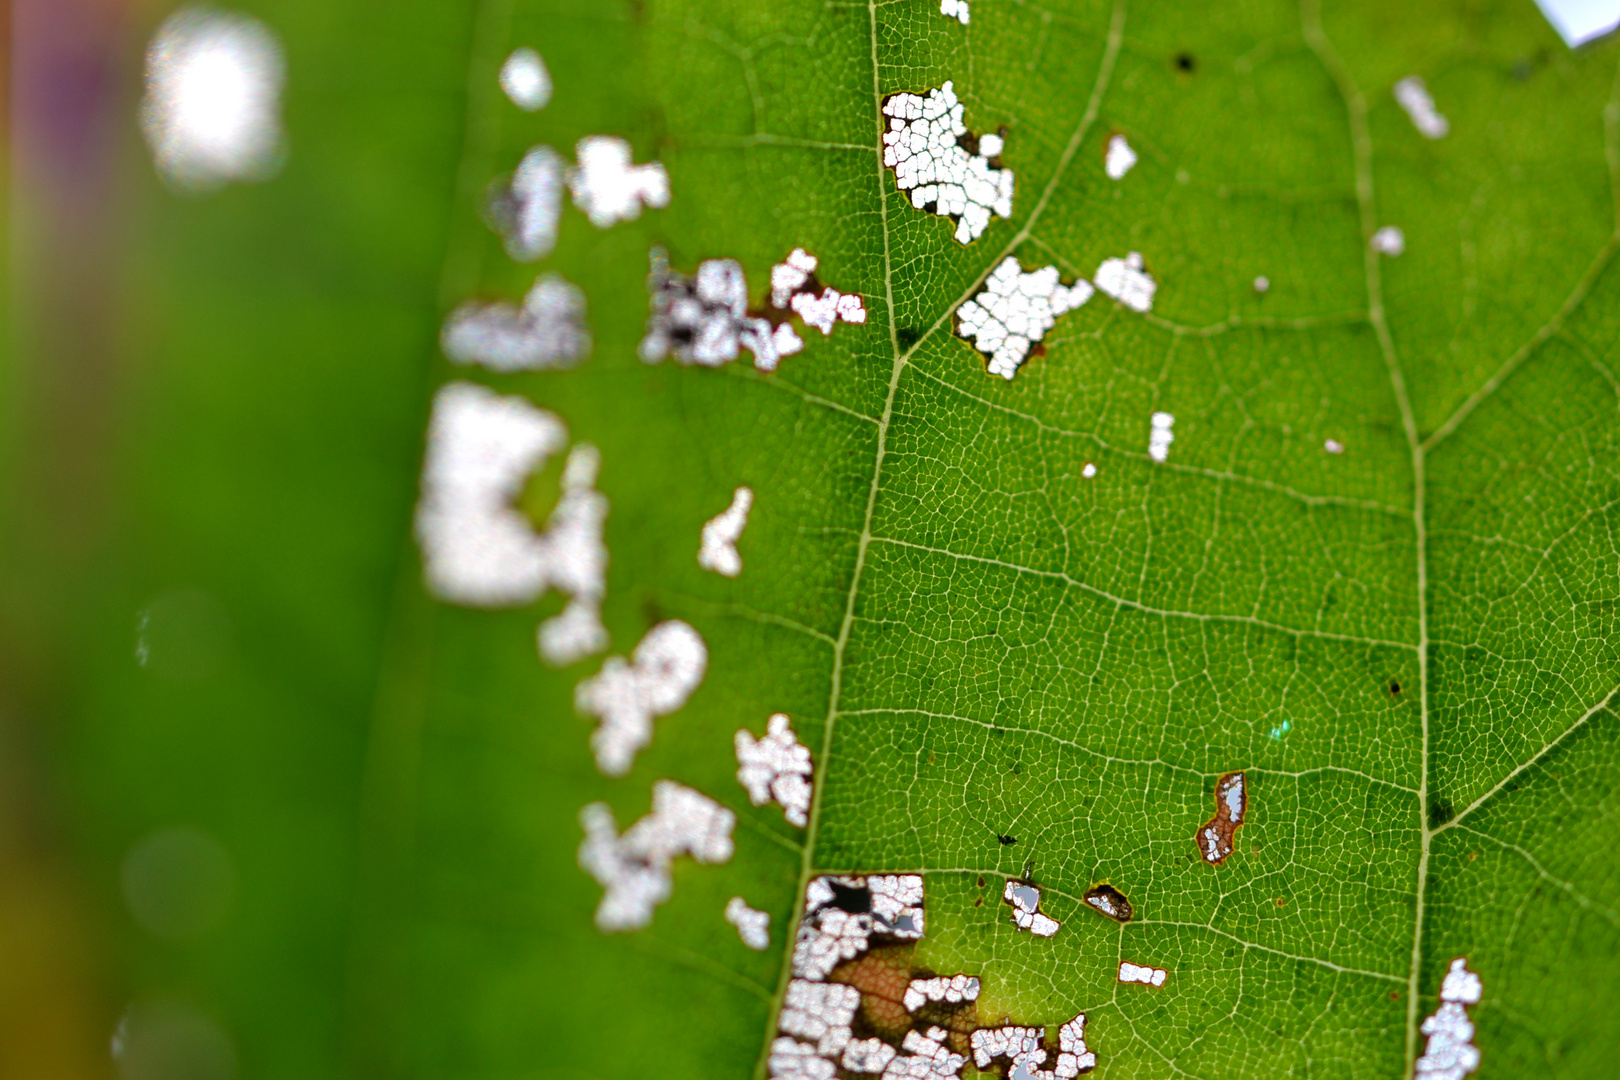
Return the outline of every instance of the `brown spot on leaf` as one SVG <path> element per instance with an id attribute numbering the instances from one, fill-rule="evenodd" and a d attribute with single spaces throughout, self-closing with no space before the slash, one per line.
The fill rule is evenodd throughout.
<path id="1" fill-rule="evenodd" d="M 1102 883 L 1087 891 L 1083 898 L 1087 905 L 1102 914 L 1121 923 L 1128 922 L 1133 916 L 1134 910 L 1129 900 L 1120 891 L 1110 884 Z"/>
<path id="2" fill-rule="evenodd" d="M 1247 789 L 1244 773 L 1240 771 L 1224 774 L 1219 779 L 1215 789 L 1216 811 L 1215 816 L 1199 828 L 1195 840 L 1205 861 L 1213 865 L 1223 862 L 1233 852 L 1233 838 L 1236 831 L 1246 821 L 1247 807 Z"/>

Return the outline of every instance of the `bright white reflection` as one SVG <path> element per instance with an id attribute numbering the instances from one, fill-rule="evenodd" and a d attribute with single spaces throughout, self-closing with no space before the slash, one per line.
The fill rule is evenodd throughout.
<path id="1" fill-rule="evenodd" d="M 524 47 L 514 51 L 504 63 L 500 73 L 500 84 L 507 97 L 517 106 L 526 111 L 535 111 L 544 107 L 551 99 L 552 83 L 546 67 L 539 53 L 532 48 Z"/>
<path id="2" fill-rule="evenodd" d="M 279 109 L 285 69 L 282 51 L 272 32 L 262 22 L 240 15 L 187 7 L 164 21 L 147 52 L 146 94 L 141 111 L 142 125 L 159 170 L 170 180 L 184 189 L 205 190 L 232 180 L 265 179 L 279 163 L 281 144 Z"/>
<path id="3" fill-rule="evenodd" d="M 1537 0 L 1538 6 L 1569 46 L 1574 47 L 1611 32 L 1620 24 L 1620 0 Z"/>

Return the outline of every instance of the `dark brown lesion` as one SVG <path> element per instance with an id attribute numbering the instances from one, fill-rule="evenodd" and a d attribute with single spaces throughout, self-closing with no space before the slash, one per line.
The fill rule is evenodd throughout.
<path id="1" fill-rule="evenodd" d="M 1089 907 L 1103 915 L 1121 923 L 1129 922 L 1133 916 L 1134 910 L 1128 898 L 1114 886 L 1105 882 L 1090 889 L 1084 894 L 1083 899 Z"/>
<path id="2" fill-rule="evenodd" d="M 851 1028 L 853 1039 L 876 1037 L 898 1047 L 907 1030 L 925 1031 L 934 1025 L 948 1032 L 946 1044 L 953 1052 L 970 1057 L 969 1036 L 980 1026 L 976 1001 L 929 1001 L 912 1014 L 904 1005 L 905 992 L 913 980 L 934 978 L 938 973 L 914 965 L 915 943 L 880 946 L 834 969 L 828 979 L 855 987 L 861 994 L 861 1004 Z"/>
<path id="3" fill-rule="evenodd" d="M 1218 780 L 1215 790 L 1216 814 L 1199 828 L 1195 840 L 1203 859 L 1212 865 L 1219 865 L 1234 851 L 1234 837 L 1236 830 L 1247 821 L 1247 786 L 1244 772 L 1238 771 L 1224 774 Z M 1236 807 L 1232 806 L 1235 797 Z"/>

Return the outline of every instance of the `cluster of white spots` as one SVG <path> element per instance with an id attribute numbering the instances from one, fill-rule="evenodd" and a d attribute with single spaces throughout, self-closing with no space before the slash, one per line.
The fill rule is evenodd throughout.
<path id="1" fill-rule="evenodd" d="M 793 976 L 820 982 L 835 966 L 864 953 L 874 932 L 904 940 L 918 940 L 924 935 L 923 882 L 920 875 L 878 875 L 864 878 L 829 876 L 813 878 L 806 890 L 805 912 L 800 924 L 793 957 Z"/>
<path id="2" fill-rule="evenodd" d="M 670 863 L 678 856 L 689 854 L 700 863 L 717 864 L 729 861 L 734 849 L 731 834 L 735 821 L 733 813 L 702 794 L 672 781 L 660 780 L 653 788 L 652 811 L 618 836 L 613 812 L 606 803 L 592 803 L 581 810 L 580 819 L 585 835 L 579 850 L 579 865 L 606 890 L 594 916 L 598 927 L 606 931 L 626 931 L 649 925 L 655 907 L 667 899 L 671 891 Z"/>
<path id="3" fill-rule="evenodd" d="M 890 119 L 889 130 L 883 134 L 884 165 L 894 170 L 899 191 L 909 192 L 914 207 L 957 219 L 955 239 L 967 245 L 986 231 L 992 214 L 1004 218 L 1011 216 L 1014 181 L 1012 170 L 993 167 L 989 162 L 999 157 L 1004 145 L 1001 136 L 987 133 L 978 140 L 976 153 L 970 154 L 960 141 L 968 133 L 963 119 L 964 107 L 958 100 L 949 80 L 942 87 L 929 90 L 926 97 L 902 92 L 889 98 L 881 109 Z"/>
<path id="4" fill-rule="evenodd" d="M 600 454 L 591 444 L 578 444 L 570 451 L 560 483 L 560 498 L 549 519 L 546 533 L 541 538 L 551 585 L 570 595 L 570 602 L 561 613 L 543 622 L 537 630 L 537 646 L 542 657 L 554 666 L 564 666 L 607 648 L 608 634 L 600 619 L 608 556 L 603 537 L 608 501 L 595 487 L 600 465 Z"/>
<path id="5" fill-rule="evenodd" d="M 1329 438 L 1324 443 L 1324 450 L 1331 454 L 1343 454 L 1345 447 L 1341 442 L 1335 439 Z"/>
<path id="6" fill-rule="evenodd" d="M 161 174 L 182 188 L 201 191 L 228 181 L 263 179 L 278 165 L 281 147 L 280 96 L 284 81 L 284 60 L 279 44 L 264 23 L 238 14 L 187 7 L 166 19 L 148 48 L 146 60 L 146 94 L 140 110 L 143 130 Z"/>
<path id="7" fill-rule="evenodd" d="M 531 112 L 541 109 L 550 101 L 553 89 L 551 78 L 540 54 L 532 48 L 522 47 L 512 52 L 502 66 L 499 76 L 500 86 L 510 101 L 519 108 Z"/>
<path id="8" fill-rule="evenodd" d="M 1421 1031 L 1427 1038 L 1424 1054 L 1417 1060 L 1414 1071 L 1415 1080 L 1459 1080 L 1479 1067 L 1481 1056 L 1477 1047 L 1473 1045 L 1474 1027 L 1467 1013 L 1467 1007 L 1478 1004 L 1482 996 L 1482 983 L 1478 975 L 1468 970 L 1465 958 L 1455 958 L 1442 982 L 1439 1009 L 1423 1021 Z"/>
<path id="9" fill-rule="evenodd" d="M 776 264 L 771 270 L 771 304 L 778 309 L 791 309 L 809 326 L 819 329 L 825 337 L 830 335 L 837 321 L 864 325 L 867 315 L 861 298 L 853 294 L 844 294 L 828 286 L 819 295 L 815 292 L 813 275 L 818 263 L 817 258 L 796 247 L 783 263 Z M 780 355 L 788 355 L 798 350 L 796 335 L 792 349 L 778 346 Z"/>
<path id="10" fill-rule="evenodd" d="M 1271 284 L 1268 277 L 1261 275 L 1255 278 L 1253 282 L 1254 291 L 1259 294 L 1263 294 L 1269 291 Z"/>
<path id="11" fill-rule="evenodd" d="M 548 255 L 555 245 L 565 183 L 566 166 L 561 156 L 549 146 L 537 146 L 527 152 L 511 177 L 494 185 L 487 208 L 490 221 L 501 235 L 508 255 L 516 261 L 531 262 Z"/>
<path id="12" fill-rule="evenodd" d="M 728 577 L 738 577 L 742 568 L 742 562 L 735 545 L 746 526 L 753 499 L 753 491 L 744 485 L 735 489 L 732 501 L 725 511 L 706 522 L 701 531 L 701 545 L 698 557 L 699 567 Z"/>
<path id="13" fill-rule="evenodd" d="M 941 0 L 940 12 L 948 18 L 954 17 L 963 25 L 969 24 L 970 20 L 969 0 Z"/>
<path id="14" fill-rule="evenodd" d="M 1139 312 L 1146 312 L 1151 309 L 1153 296 L 1157 286 L 1153 279 L 1143 270 L 1144 262 L 1141 253 L 1132 251 L 1124 259 L 1112 258 L 1104 260 L 1100 265 L 1093 280 L 1097 288 L 1123 305 Z"/>
<path id="15" fill-rule="evenodd" d="M 513 505 L 525 479 L 545 458 L 567 444 L 567 429 L 558 418 L 514 396 L 503 396 L 470 383 L 452 383 L 437 393 L 430 422 L 416 525 L 428 587 L 438 598 L 468 606 L 495 607 L 528 603 L 550 587 L 571 596 L 567 610 L 541 627 L 541 650 L 552 663 L 564 664 L 606 647 L 607 637 L 599 616 L 608 559 L 602 531 L 609 505 L 595 487 L 598 452 L 586 443 L 574 447 L 563 475 L 562 494 L 543 534 L 536 534 L 527 518 Z"/>
<path id="16" fill-rule="evenodd" d="M 966 1056 L 955 1053 L 944 1045 L 949 1032 L 937 1026 L 930 1026 L 925 1033 L 908 1029 L 902 1040 L 903 1053 L 893 1058 L 884 1069 L 884 1080 L 940 1080 L 957 1077 L 967 1060 Z"/>
<path id="17" fill-rule="evenodd" d="M 575 206 L 586 214 L 593 225 L 602 228 L 639 217 L 643 207 L 663 208 L 670 200 L 669 176 L 663 165 L 657 161 L 633 166 L 630 144 L 617 136 L 597 135 L 581 139 L 576 145 L 577 166 L 569 172 L 568 181 Z"/>
<path id="18" fill-rule="evenodd" d="M 791 1037 L 781 1036 L 773 1040 L 768 1062 L 770 1080 L 833 1080 L 836 1070 L 834 1063 L 819 1056 L 814 1046 L 799 1042 Z"/>
<path id="19" fill-rule="evenodd" d="M 1568 46 L 1573 48 L 1611 32 L 1620 26 L 1620 12 L 1610 0 L 1537 0 L 1537 4 Z"/>
<path id="20" fill-rule="evenodd" d="M 781 355 L 798 351 L 803 344 L 786 322 L 774 328 L 768 319 L 748 315 L 748 290 L 745 272 L 735 259 L 712 259 L 702 262 L 692 278 L 671 270 L 664 251 L 653 249 L 648 283 L 651 312 L 639 352 L 644 362 L 655 363 L 672 354 L 680 363 L 716 367 L 735 361 L 743 347 L 753 352 L 757 369 L 774 370 Z"/>
<path id="21" fill-rule="evenodd" d="M 1439 113 L 1422 77 L 1416 74 L 1399 80 L 1394 86 L 1393 93 L 1396 101 L 1405 110 L 1418 132 L 1426 138 L 1433 140 L 1442 138 L 1449 133 L 1449 123 L 1445 116 Z"/>
<path id="22" fill-rule="evenodd" d="M 837 1058 L 851 1040 L 851 1022 L 860 1003 L 860 990 L 846 984 L 795 979 L 789 983 L 778 1023 L 779 1031 L 814 1045 L 817 1054 L 826 1058 Z"/>
<path id="23" fill-rule="evenodd" d="M 1057 317 L 1088 302 L 1094 291 L 1090 283 L 1081 280 L 1070 286 L 1061 285 L 1057 267 L 1051 266 L 1024 273 L 1016 256 L 1008 256 L 991 274 L 980 292 L 957 308 L 958 335 L 973 341 L 977 350 L 991 358 L 987 370 L 1010 381 L 1036 343 L 1052 328 Z"/>
<path id="24" fill-rule="evenodd" d="M 929 1002 L 945 1002 L 951 1004 L 977 1000 L 980 992 L 980 979 L 962 974 L 949 977 L 940 976 L 926 979 L 915 979 L 910 982 L 903 996 L 903 1003 L 908 1012 L 915 1012 Z"/>
<path id="25" fill-rule="evenodd" d="M 1384 226 L 1376 231 L 1370 240 L 1370 244 L 1373 250 L 1385 255 L 1393 257 L 1401 255 L 1405 248 L 1405 239 L 1403 230 L 1396 226 Z"/>
<path id="26" fill-rule="evenodd" d="M 736 928 L 741 940 L 747 947 L 756 951 L 762 951 L 768 947 L 770 915 L 766 912 L 751 908 L 741 896 L 734 896 L 728 901 L 724 914 L 726 920 Z"/>
<path id="27" fill-rule="evenodd" d="M 891 1045 L 879 1038 L 873 1037 L 860 1040 L 853 1040 L 846 1046 L 841 1062 L 844 1068 L 852 1072 L 867 1074 L 882 1074 L 897 1054 L 897 1050 Z"/>
<path id="28" fill-rule="evenodd" d="M 1105 172 L 1110 179 L 1117 181 L 1122 179 L 1137 163 L 1138 157 L 1123 134 L 1115 134 L 1109 139 L 1105 159 Z"/>
<path id="29" fill-rule="evenodd" d="M 1042 1045 L 1042 1028 L 1010 1026 L 975 1030 L 969 1037 L 977 1069 L 984 1072 L 997 1057 L 1009 1060 L 1008 1080 L 1067 1080 L 1096 1068 L 1095 1054 L 1088 1050 L 1084 1038 L 1085 1016 L 1082 1012 L 1061 1026 L 1059 1036 L 1059 1054 L 1052 1071 L 1039 1068 L 1047 1060 L 1048 1052 Z"/>
<path id="30" fill-rule="evenodd" d="M 596 716 L 600 722 L 590 738 L 599 769 L 608 776 L 621 776 L 628 772 L 637 753 L 651 741 L 653 719 L 679 710 L 704 678 L 708 652 L 698 632 L 683 621 L 669 620 L 651 628 L 636 647 L 629 663 L 619 656 L 606 659 L 599 673 L 576 686 L 575 705 L 582 714 Z"/>
<path id="31" fill-rule="evenodd" d="M 1174 416 L 1168 412 L 1157 411 L 1152 414 L 1148 452 L 1151 459 L 1158 462 L 1163 462 L 1167 460 L 1170 446 L 1174 440 L 1173 428 Z"/>
<path id="32" fill-rule="evenodd" d="M 1122 983 L 1137 983 L 1158 987 L 1163 985 L 1167 975 L 1165 969 L 1138 965 L 1123 960 L 1119 966 L 1117 980 Z"/>
<path id="33" fill-rule="evenodd" d="M 1020 930 L 1027 930 L 1038 936 L 1049 937 L 1054 935 L 1060 927 L 1060 923 L 1039 911 L 1040 891 L 1035 886 L 1009 879 L 1004 887 L 1004 899 L 1013 907 L 1012 920 Z"/>
<path id="34" fill-rule="evenodd" d="M 812 792 L 811 780 L 813 769 L 810 751 L 797 739 L 787 715 L 779 713 L 770 717 L 767 736 L 757 741 L 745 728 L 735 733 L 735 749 L 738 762 L 737 779 L 748 792 L 753 805 L 761 807 L 773 799 L 783 807 L 788 822 L 800 827 L 807 825 Z"/>
<path id="35" fill-rule="evenodd" d="M 446 356 L 458 364 L 479 364 L 499 372 L 572 367 L 588 354 L 592 340 L 586 321 L 586 304 L 583 292 L 559 276 L 548 273 L 537 280 L 519 307 L 505 302 L 461 304 L 447 319 L 440 338 Z"/>
<path id="36" fill-rule="evenodd" d="M 423 550 L 425 575 L 430 589 L 442 599 L 474 606 L 522 604 L 541 594 L 548 580 L 543 554 L 530 522 L 512 505 L 529 473 L 551 454 L 567 445 L 567 430 L 559 418 L 515 396 L 502 396 L 474 384 L 455 382 L 441 389 L 436 396 L 429 427 L 416 529 Z"/>
<path id="37" fill-rule="evenodd" d="M 1086 1018 L 1083 1012 L 1061 1025 L 1059 1035 L 1059 1055 L 1054 1072 L 1056 1076 L 1064 1080 L 1094 1069 L 1096 1064 L 1095 1053 L 1088 1050 L 1084 1037 Z"/>

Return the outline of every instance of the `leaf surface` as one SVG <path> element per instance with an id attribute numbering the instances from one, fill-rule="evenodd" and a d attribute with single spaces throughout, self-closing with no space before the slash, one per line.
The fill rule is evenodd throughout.
<path id="1" fill-rule="evenodd" d="M 1620 304 L 1616 41 L 1567 51 L 1531 4 L 1230 6 L 976 0 L 964 27 L 926 0 L 429 5 L 344 8 L 286 0 L 261 7 L 289 48 L 288 168 L 273 182 L 194 201 L 143 188 L 134 340 L 161 363 L 151 400 L 132 406 L 132 557 L 85 637 L 83 670 L 111 673 L 75 695 L 81 747 L 71 767 L 106 866 L 144 829 L 179 817 L 207 822 L 238 860 L 239 904 L 221 936 L 176 956 L 129 930 L 125 960 L 142 992 L 164 984 L 206 999 L 236 1036 L 249 1075 L 757 1077 L 782 991 L 787 934 L 808 877 L 821 872 L 922 871 L 930 916 L 919 963 L 984 979 L 981 1017 L 1054 1025 L 1083 1010 L 1100 1077 L 1398 1076 L 1409 1070 L 1450 959 L 1465 955 L 1486 989 L 1473 1015 L 1487 1075 L 1606 1076 L 1620 1037 L 1620 867 L 1614 842 L 1620 577 Z M 601 658 L 553 671 L 535 655 L 534 628 L 561 600 L 498 613 L 444 607 L 425 596 L 408 522 L 430 392 L 457 376 L 541 403 L 601 450 L 610 564 L 605 617 L 618 656 L 661 619 L 686 619 L 708 642 L 708 676 L 621 779 L 597 772 L 572 694 Z M 648 251 L 656 243 L 687 273 L 708 257 L 740 259 L 758 300 L 772 264 L 799 246 L 819 256 L 823 282 L 864 297 L 868 322 L 815 335 L 774 374 L 641 362 Z M 672 205 L 604 231 L 566 209 L 555 254 L 538 266 L 513 264 L 478 216 L 485 185 L 530 148 L 617 133 L 670 170 Z M 577 868 L 580 807 L 604 799 L 627 827 L 669 777 L 735 809 L 737 853 L 721 868 L 676 862 L 673 895 L 644 932 L 604 935 L 591 922 L 601 889 Z M 884 97 L 954 82 L 972 132 L 1005 131 L 1015 210 L 967 247 L 899 192 L 877 149 Z M 1138 250 L 1159 288 L 1145 315 L 1099 296 L 1058 322 L 1038 356 L 1005 382 L 953 331 L 952 314 L 1006 255 L 1077 278 Z M 587 293 L 595 352 L 572 372 L 471 376 L 436 356 L 439 318 L 469 296 L 518 298 L 540 270 L 560 272 Z M 211 589 L 238 627 L 225 673 L 176 689 L 128 667 L 129 613 L 175 581 Z M 815 756 L 817 791 L 808 830 L 750 803 L 736 780 L 731 733 L 784 711 Z M 698 533 L 744 483 L 756 492 L 735 581 L 699 570 Z M 1247 775 L 1250 818 L 1218 868 L 1195 845 L 1221 774 Z M 522 114 L 500 95 L 494 72 L 520 44 L 542 51 L 557 90 L 545 110 Z M 1033 879 L 1063 929 L 1050 941 L 1015 932 L 999 895 L 1011 876 Z M 1425 140 L 1390 94 L 1410 73 L 1424 76 L 1451 134 Z M 771 949 L 752 953 L 721 916 L 733 894 L 771 913 Z M 1086 910 L 1080 895 L 1106 880 L 1136 908 L 1123 927 Z M 1120 960 L 1166 968 L 1163 988 L 1117 984 Z M 1153 412 L 1176 416 L 1167 462 L 1146 453 Z M 1116 132 L 1141 156 L 1120 182 L 1102 168 Z M 1379 256 L 1368 241 L 1385 224 L 1404 230 L 1404 254 Z"/>

